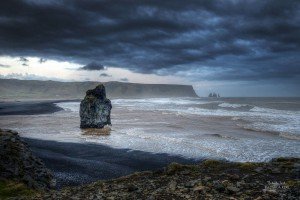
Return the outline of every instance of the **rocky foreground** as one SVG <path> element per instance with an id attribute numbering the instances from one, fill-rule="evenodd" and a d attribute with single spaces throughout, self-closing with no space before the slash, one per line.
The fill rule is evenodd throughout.
<path id="1" fill-rule="evenodd" d="M 59 191 L 55 190 L 48 190 L 47 187 L 35 187 L 20 176 L 0 178 L 0 199 L 4 199 L 12 197 L 15 199 L 117 199 L 147 199 L 151 200 L 158 199 L 255 199 L 299 199 L 300 195 L 300 158 L 278 158 L 266 163 L 236 163 L 212 160 L 207 160 L 202 162 L 197 165 L 184 165 L 173 163 L 163 169 L 152 172 L 148 171 L 134 174 L 116 179 L 105 181 L 100 181 L 90 184 L 82 186 L 65 188 Z M 23 151 L 28 152 L 28 147 L 22 147 L 22 141 L 18 139 L 16 140 L 17 134 L 13 132 L 2 132 L 0 133 L 2 145 L 19 143 L 18 147 L 12 147 Z M 39 181 L 41 180 L 37 169 L 45 169 L 40 167 L 40 162 L 34 158 L 29 174 L 33 180 Z M 32 154 L 26 153 L 28 156 L 18 153 L 12 157 L 22 163 L 32 160 Z M 7 160 L 11 160 L 10 155 L 1 153 L 5 156 L 5 161 L 1 159 L 1 166 Z M 53 179 L 48 179 L 45 183 L 49 183 Z"/>
<path id="2" fill-rule="evenodd" d="M 12 131 L 8 130 L 0 130 L 0 180 L 7 180 L 19 182 L 26 184 L 30 188 L 38 190 L 41 190 L 53 188 L 55 185 L 55 180 L 51 172 L 47 169 L 42 160 L 33 155 L 30 149 L 27 144 L 22 141 L 17 132 Z"/>
<path id="3" fill-rule="evenodd" d="M 197 165 L 182 165 L 174 163 L 159 171 L 137 173 L 124 177 L 107 181 L 100 181 L 89 185 L 64 189 L 60 191 L 54 191 L 47 193 L 41 193 L 32 199 L 147 199 L 151 200 L 158 199 L 251 199 L 299 199 L 300 195 L 300 183 L 299 178 L 300 160 L 295 158 L 277 158 L 268 163 L 231 163 L 212 160 L 207 160 Z"/>

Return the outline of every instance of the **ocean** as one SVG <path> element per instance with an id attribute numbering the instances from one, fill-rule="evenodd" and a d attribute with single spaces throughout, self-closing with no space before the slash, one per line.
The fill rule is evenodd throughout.
<path id="1" fill-rule="evenodd" d="M 186 158 L 201 159 L 205 158 L 224 159 L 231 161 L 251 161 L 260 162 L 267 161 L 275 157 L 289 156 L 300 157 L 300 98 L 153 98 L 149 99 L 118 99 L 112 100 L 113 109 L 111 115 L 112 124 L 110 135 L 99 135 L 96 130 L 80 130 L 79 102 L 63 102 L 55 104 L 64 110 L 52 114 L 32 115 L 23 115 L 1 116 L 0 126 L 18 131 L 23 137 L 63 142 L 92 143 L 107 145 L 111 147 L 132 150 L 137 150 L 154 153 L 166 153 L 172 155 L 178 155 Z"/>

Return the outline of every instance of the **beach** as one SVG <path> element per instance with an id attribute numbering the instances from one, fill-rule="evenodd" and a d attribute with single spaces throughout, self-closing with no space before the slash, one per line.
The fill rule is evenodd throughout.
<path id="1" fill-rule="evenodd" d="M 54 146 L 45 141 L 28 141 L 37 147 L 35 154 L 15 131 L 0 129 L 1 156 L 1 175 L 5 177 L 0 180 L 0 197 L 6 199 L 12 197 L 24 199 L 67 199 L 71 198 L 82 199 L 168 199 L 252 199 L 299 199 L 299 158 L 279 158 L 273 159 L 268 162 L 255 163 L 231 162 L 218 160 L 206 159 L 198 163 L 192 163 L 184 164 L 181 159 L 157 170 L 143 171 L 160 162 L 162 154 L 153 156 L 143 152 L 134 152 L 127 157 L 124 152 L 100 147 L 100 152 L 95 153 L 99 148 L 93 145 L 77 146 L 70 144 L 54 142 Z M 124 173 L 124 166 L 134 169 L 137 165 L 142 168 L 143 172 L 137 171 L 121 177 L 114 178 L 115 171 Z M 73 183 L 77 187 L 63 187 L 68 185 L 61 183 L 69 181 L 68 186 L 73 178 L 78 181 Z M 91 183 L 84 179 L 91 175 L 91 179 L 98 176 L 102 178 L 95 180 Z M 76 151 L 64 152 L 60 151 L 76 147 Z M 54 165 L 51 172 L 47 166 Z M 150 158 L 151 162 L 145 161 L 145 157 Z M 59 183 L 55 189 L 56 179 Z M 38 156 L 43 157 L 44 163 Z M 110 158 L 106 157 L 108 152 Z M 71 167 L 66 167 L 66 163 Z"/>
<path id="2" fill-rule="evenodd" d="M 232 99 L 166 98 L 156 98 L 152 99 L 118 99 L 112 100 L 112 127 L 108 135 L 98 135 L 96 130 L 87 131 L 79 128 L 79 101 L 30 102 L 0 103 L 0 124 L 2 128 L 11 129 L 19 132 L 20 136 L 28 143 L 34 154 L 41 158 L 49 169 L 54 172 L 58 188 L 69 185 L 79 185 L 99 180 L 105 180 L 120 177 L 137 171 L 158 170 L 173 162 L 185 164 L 194 164 L 206 159 L 213 159 L 242 162 L 266 162 L 277 157 L 296 157 L 300 154 L 297 123 L 293 123 L 299 116 L 298 99 L 280 99 L 276 101 L 255 99 L 247 100 Z"/>
<path id="3" fill-rule="evenodd" d="M 119 177 L 134 173 L 134 172 L 152 170 L 158 170 L 173 162 L 188 164 L 196 163 L 197 161 L 193 159 L 189 159 L 178 156 L 173 156 L 166 154 L 156 154 L 140 151 L 135 151 L 128 149 L 117 149 L 104 145 L 87 143 L 89 144 L 83 144 L 62 142 L 58 142 L 50 140 L 41 140 L 37 139 L 23 138 L 35 155 L 43 160 L 47 167 L 54 173 L 57 183 L 56 187 L 60 188 L 64 186 L 71 186 L 84 184 L 99 180 L 105 180 Z M 0 103 L 0 116 L 11 115 L 29 115 L 50 114 L 63 110 L 54 103 L 61 102 L 67 102 L 65 101 L 33 101 L 31 102 L 18 102 Z"/>
<path id="4" fill-rule="evenodd" d="M 99 180 L 106 180 L 123 176 L 142 171 L 157 170 L 162 168 L 173 162 L 176 162 L 186 164 L 193 164 L 198 162 L 198 161 L 177 156 L 173 156 L 165 154 L 156 154 L 140 151 L 133 151 L 129 149 L 118 149 L 109 147 L 104 145 L 94 144 L 85 144 L 67 143 L 43 140 L 29 139 L 25 138 L 24 141 L 28 144 L 35 155 L 43 160 L 46 166 L 53 172 L 57 182 L 57 188 L 60 188 L 64 186 L 80 185 L 93 182 Z"/>
<path id="5" fill-rule="evenodd" d="M 64 109 L 61 108 L 54 104 L 58 102 L 63 102 L 65 101 L 53 100 L 46 100 L 40 101 L 36 100 L 38 101 L 16 101 L 0 102 L 0 115 L 33 115 L 40 114 L 53 113 Z"/>

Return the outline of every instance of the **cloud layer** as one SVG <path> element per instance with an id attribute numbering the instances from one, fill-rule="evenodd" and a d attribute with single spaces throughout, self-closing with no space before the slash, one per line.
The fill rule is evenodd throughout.
<path id="1" fill-rule="evenodd" d="M 103 65 L 95 62 L 92 62 L 78 69 L 83 70 L 93 71 L 98 70 L 103 70 L 105 69 Z"/>
<path id="2" fill-rule="evenodd" d="M 72 61 L 84 65 L 94 60 L 106 66 L 115 66 L 129 69 L 136 72 L 153 73 L 160 75 L 176 75 L 190 78 L 192 80 L 267 80 L 287 79 L 299 81 L 300 71 L 299 65 L 300 61 L 300 0 L 235 0 L 227 1 L 207 0 L 201 1 L 195 0 L 183 1 L 179 0 L 169 1 L 154 0 L 136 1 L 127 0 L 117 1 L 111 1 L 53 0 L 49 1 L 29 0 L 0 1 L 0 54 L 14 56 L 34 56 L 46 58 Z M 87 65 L 81 69 L 89 70 L 98 68 Z"/>

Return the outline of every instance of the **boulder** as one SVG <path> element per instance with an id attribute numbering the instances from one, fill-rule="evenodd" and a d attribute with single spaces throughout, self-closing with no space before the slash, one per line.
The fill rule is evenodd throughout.
<path id="1" fill-rule="evenodd" d="M 0 129 L 0 179 L 4 179 L 13 180 L 25 183 L 28 187 L 41 190 L 45 189 L 54 188 L 56 184 L 56 182 L 52 173 L 49 169 L 47 169 L 43 161 L 34 155 L 32 153 L 30 149 L 26 143 L 19 137 L 18 133 L 10 130 L 4 130 Z"/>
<path id="2" fill-rule="evenodd" d="M 83 128 L 102 128 L 106 125 L 111 125 L 110 115 L 112 106 L 110 100 L 106 98 L 106 93 L 105 88 L 103 84 L 99 84 L 95 89 L 89 90 L 86 93 L 86 94 L 85 98 L 81 101 L 80 108 L 80 121 L 81 119 L 80 127 Z"/>

